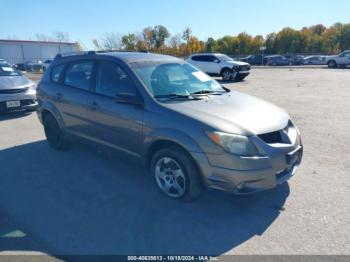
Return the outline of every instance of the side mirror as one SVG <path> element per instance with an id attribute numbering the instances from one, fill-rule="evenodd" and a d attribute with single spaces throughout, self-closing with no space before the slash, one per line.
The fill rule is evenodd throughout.
<path id="1" fill-rule="evenodd" d="M 220 60 L 218 59 L 216 59 L 212 62 L 216 63 L 220 63 Z"/>
<path id="2" fill-rule="evenodd" d="M 116 100 L 115 98 L 116 103 L 122 104 L 126 104 L 133 105 L 142 106 L 143 104 L 143 103 L 139 96 L 135 95 L 134 93 L 130 93 L 124 92 L 125 93 L 120 93 L 116 95 Z"/>

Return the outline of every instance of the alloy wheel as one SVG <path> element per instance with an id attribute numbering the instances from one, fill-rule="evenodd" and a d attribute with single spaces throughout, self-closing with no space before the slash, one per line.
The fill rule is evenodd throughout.
<path id="1" fill-rule="evenodd" d="M 155 178 L 158 185 L 162 192 L 168 196 L 174 198 L 181 198 L 185 194 L 186 190 L 186 178 L 183 170 L 177 161 L 170 157 L 163 157 L 158 160 L 155 166 Z"/>

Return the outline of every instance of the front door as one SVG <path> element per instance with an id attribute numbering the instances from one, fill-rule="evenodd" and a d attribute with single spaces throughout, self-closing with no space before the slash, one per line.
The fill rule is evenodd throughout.
<path id="1" fill-rule="evenodd" d="M 113 61 L 106 60 L 102 60 L 97 63 L 96 76 L 95 93 L 90 101 L 90 117 L 93 127 L 89 135 L 91 139 L 99 143 L 109 146 L 138 157 L 141 155 L 142 145 L 143 107 L 139 105 L 125 104 L 117 103 L 116 98 L 117 94 L 133 94 L 140 97 L 132 80 L 120 64 Z"/>

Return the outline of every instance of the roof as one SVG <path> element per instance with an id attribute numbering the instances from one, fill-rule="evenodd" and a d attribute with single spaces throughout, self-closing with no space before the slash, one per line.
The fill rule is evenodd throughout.
<path id="1" fill-rule="evenodd" d="M 0 39 L 0 43 L 30 43 L 47 44 L 61 44 L 72 45 L 76 45 L 76 43 L 74 42 L 65 42 L 49 41 L 40 41 L 24 40 L 12 40 L 4 39 Z"/>
<path id="2" fill-rule="evenodd" d="M 153 61 L 167 61 L 172 60 L 172 61 L 177 60 L 179 59 L 172 56 L 157 54 L 152 53 L 136 52 L 107 52 L 103 53 L 97 53 L 95 54 L 103 55 L 114 56 L 123 60 L 128 63 L 138 62 Z"/>
<path id="3" fill-rule="evenodd" d="M 208 52 L 210 53 L 195 53 L 191 54 L 191 56 L 200 55 L 215 55 L 213 56 L 218 55 L 224 55 L 220 53 L 212 53 Z"/>

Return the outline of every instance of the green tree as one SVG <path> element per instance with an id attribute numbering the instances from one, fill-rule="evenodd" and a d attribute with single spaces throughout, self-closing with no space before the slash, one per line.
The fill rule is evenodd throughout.
<path id="1" fill-rule="evenodd" d="M 214 38 L 210 37 L 206 42 L 206 44 L 205 48 L 206 52 L 217 52 L 218 48 L 218 44 L 217 42 Z"/>
<path id="2" fill-rule="evenodd" d="M 122 37 L 122 43 L 125 50 L 136 50 L 137 48 L 137 38 L 135 34 L 127 34 Z"/>
<path id="3" fill-rule="evenodd" d="M 153 33 L 153 39 L 155 43 L 155 45 L 158 50 L 160 49 L 164 50 L 164 48 L 165 40 L 170 37 L 170 33 L 168 32 L 167 28 L 161 25 L 157 25 L 159 26 L 155 26 L 152 31 Z"/>

